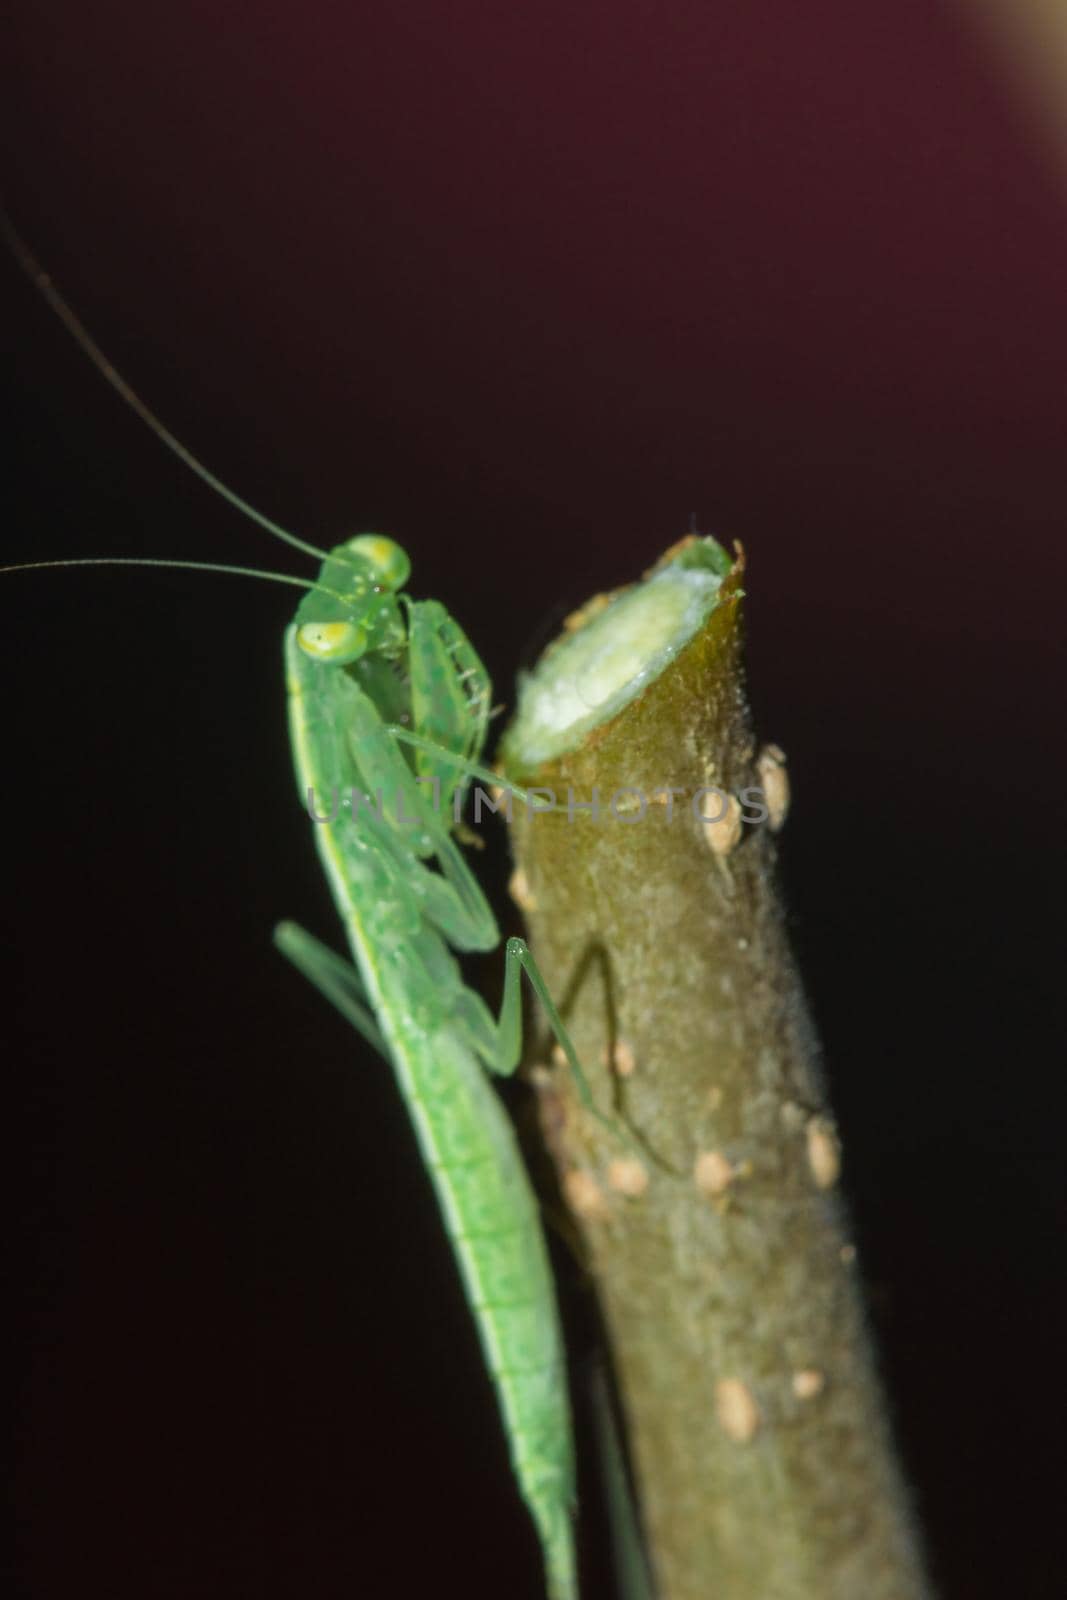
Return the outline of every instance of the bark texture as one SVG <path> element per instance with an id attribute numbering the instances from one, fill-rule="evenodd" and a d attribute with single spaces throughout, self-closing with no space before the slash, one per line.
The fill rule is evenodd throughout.
<path id="1" fill-rule="evenodd" d="M 742 683 L 740 553 L 715 612 L 680 655 L 639 697 L 570 753 L 531 772 L 505 740 L 507 779 L 551 788 L 562 810 L 534 815 L 515 802 L 515 894 L 527 917 L 535 955 L 564 1013 L 598 1105 L 631 1131 L 622 1141 L 584 1108 L 560 1055 L 535 1069 L 543 1131 L 586 1248 L 610 1341 L 659 1600 L 914 1600 L 929 1593 L 872 1356 L 838 1182 L 841 1154 L 818 1066 L 817 1047 L 785 933 L 774 873 L 774 834 L 787 805 L 784 757 L 754 741 Z M 723 821 L 713 826 L 694 816 L 693 796 L 713 785 L 729 797 Z M 759 802 L 744 789 L 762 789 L 771 815 L 757 823 Z M 698 802 L 709 817 L 724 808 L 713 793 Z M 585 809 L 598 790 L 600 820 Z"/>

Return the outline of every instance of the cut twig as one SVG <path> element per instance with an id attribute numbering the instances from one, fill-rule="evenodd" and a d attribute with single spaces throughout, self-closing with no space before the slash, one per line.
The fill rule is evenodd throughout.
<path id="1" fill-rule="evenodd" d="M 929 1593 L 877 1383 L 838 1183 L 842 1156 L 774 883 L 774 837 L 789 800 L 783 752 L 755 744 L 743 689 L 740 628 L 742 556 L 732 563 L 713 541 L 692 539 L 673 549 L 641 587 L 584 608 L 526 685 L 501 753 L 508 780 L 552 791 L 553 811 L 515 804 L 513 841 L 535 955 L 564 1011 L 598 1108 L 611 1113 L 619 1132 L 588 1112 L 565 1064 L 537 1075 L 543 1129 L 586 1249 L 608 1329 L 659 1600 L 914 1600 Z"/>

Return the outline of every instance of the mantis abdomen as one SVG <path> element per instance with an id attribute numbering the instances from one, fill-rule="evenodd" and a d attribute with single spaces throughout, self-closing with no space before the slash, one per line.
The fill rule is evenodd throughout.
<path id="1" fill-rule="evenodd" d="M 565 1360 L 554 1292 L 537 1206 L 511 1127 L 478 1055 L 491 1055 L 497 1035 L 481 1000 L 463 984 L 461 971 L 440 929 L 446 923 L 453 939 L 465 931 L 472 946 L 498 940 L 494 926 L 483 931 L 466 897 L 416 853 L 418 791 L 407 795 L 413 824 L 406 838 L 384 800 L 381 817 L 355 804 L 366 774 L 355 755 L 373 735 L 374 709 L 354 678 L 336 669 L 325 671 L 303 653 L 290 627 L 286 647 L 292 744 L 301 794 L 329 797 L 313 831 L 361 980 L 356 1022 L 391 1060 L 435 1188 L 501 1407 L 515 1475 L 543 1543 L 551 1600 L 577 1600 L 572 1525 L 574 1471 Z M 287 950 L 335 1000 L 345 1001 L 322 976 L 321 955 L 302 961 L 299 929 L 286 935 Z M 382 724 L 379 741 L 393 761 L 403 761 Z M 447 865 L 450 845 L 446 830 L 438 842 Z"/>

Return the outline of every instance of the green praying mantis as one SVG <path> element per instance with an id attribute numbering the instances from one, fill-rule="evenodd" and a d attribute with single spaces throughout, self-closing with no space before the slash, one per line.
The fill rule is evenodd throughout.
<path id="1" fill-rule="evenodd" d="M 503 1002 L 497 1017 L 464 981 L 455 952 L 494 950 L 501 931 L 454 835 L 464 790 L 471 777 L 496 781 L 482 765 L 491 697 L 487 672 L 463 630 L 438 601 L 414 599 L 406 590 L 411 566 L 401 546 L 381 534 L 360 535 L 324 552 L 273 524 L 208 472 L 163 426 L 118 375 L 18 240 L 10 241 L 37 286 L 109 382 L 172 450 L 223 497 L 278 538 L 322 562 L 314 581 L 210 562 L 119 562 L 242 573 L 294 584 L 306 591 L 284 638 L 290 738 L 300 798 L 311 816 L 318 854 L 348 938 L 352 961 L 343 960 L 293 922 L 278 924 L 276 945 L 394 1068 L 455 1255 L 503 1416 L 515 1476 L 542 1543 L 550 1600 L 575 1600 L 578 1592 L 573 1523 L 575 1496 L 573 1445 L 562 1336 L 538 1208 L 508 1118 L 485 1073 L 507 1075 L 517 1067 L 522 1048 L 521 975 L 525 971 L 593 1115 L 582 1069 L 555 1006 L 522 939 L 506 940 Z M 100 561 L 23 563 L 27 566 L 98 565 Z"/>

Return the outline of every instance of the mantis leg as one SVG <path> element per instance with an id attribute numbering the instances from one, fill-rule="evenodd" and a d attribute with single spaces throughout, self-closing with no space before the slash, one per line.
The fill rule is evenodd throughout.
<path id="1" fill-rule="evenodd" d="M 462 746 L 464 754 L 394 723 L 378 725 L 374 732 L 386 733 L 433 758 L 436 764 L 497 784 L 498 776 L 470 759 L 482 745 L 488 700 L 483 668 L 462 634 L 443 609 L 428 601 L 421 610 L 413 603 L 409 606 L 413 708 L 418 718 L 420 698 L 425 722 Z M 506 943 L 504 991 L 500 1015 L 496 1023 L 472 991 L 463 991 L 461 1021 L 474 1047 L 491 1071 L 511 1075 L 520 1061 L 522 1045 L 521 974 L 525 974 L 542 1005 L 573 1074 L 577 1091 L 586 1109 L 617 1137 L 621 1130 L 597 1109 L 578 1055 L 529 948 L 523 939 L 512 937 Z M 428 873 L 419 860 L 394 851 L 394 866 L 422 901 L 425 914 L 455 946 L 465 949 L 491 948 L 498 934 L 490 906 L 452 837 L 448 822 L 439 816 L 428 827 L 444 881 Z M 422 682 L 418 697 L 413 686 L 417 678 Z M 468 678 L 476 685 L 472 691 L 464 685 Z M 439 773 L 431 767 L 430 775 L 439 781 Z"/>
<path id="2" fill-rule="evenodd" d="M 481 1001 L 470 991 L 464 991 L 462 1021 L 472 1044 L 491 1071 L 508 1076 L 516 1069 L 522 1053 L 521 975 L 524 971 L 542 1006 L 571 1069 L 579 1096 L 588 1111 L 617 1137 L 621 1134 L 616 1124 L 597 1109 L 581 1062 L 543 977 L 524 939 L 513 937 L 506 942 L 504 989 L 500 1015 L 495 1023 Z M 495 942 L 496 924 L 482 891 L 449 833 L 442 829 L 436 849 L 444 880 L 433 881 L 420 862 L 410 861 L 407 872 L 418 876 L 416 887 L 426 897 L 432 890 L 434 903 L 424 908 L 440 930 L 459 948 L 490 948 Z M 384 730 L 397 738 L 433 753 L 437 759 L 494 783 L 497 776 L 435 743 L 390 723 Z M 487 928 L 493 932 L 486 942 Z"/>
<path id="3" fill-rule="evenodd" d="M 490 682 L 485 668 L 463 630 L 438 601 L 406 601 L 412 721 L 426 742 L 415 745 L 417 769 L 422 776 L 437 779 L 446 809 L 450 809 L 454 792 L 465 780 L 456 777 L 456 766 L 467 768 L 481 753 L 485 741 L 490 701 Z"/>
<path id="4" fill-rule="evenodd" d="M 507 781 L 502 781 L 500 774 L 462 755 L 457 754 L 435 741 L 413 732 L 399 724 L 386 724 L 384 730 L 401 742 L 433 755 L 438 761 L 462 772 L 464 776 L 478 779 L 496 789 L 501 789 L 525 803 L 530 801 L 530 793 L 523 788 Z M 555 807 L 544 807 L 546 811 Z"/>
<path id="5" fill-rule="evenodd" d="M 579 1097 L 588 1112 L 616 1137 L 632 1142 L 616 1123 L 597 1108 L 586 1076 L 572 1041 L 529 947 L 521 938 L 511 937 L 506 941 L 504 988 L 499 1018 L 495 1021 L 478 997 L 468 990 L 462 994 L 463 1024 L 473 1047 L 490 1070 L 504 1077 L 513 1073 L 520 1062 L 522 1049 L 521 975 L 525 975 L 540 1002 L 571 1070 Z"/>
<path id="6" fill-rule="evenodd" d="M 296 923 L 286 921 L 278 924 L 274 931 L 274 944 L 292 963 L 336 1008 L 374 1049 L 388 1062 L 391 1058 L 366 999 L 365 991 L 356 969 Z"/>
<path id="7" fill-rule="evenodd" d="M 598 1363 L 591 1368 L 591 1391 L 594 1425 L 599 1445 L 600 1465 L 620 1600 L 654 1600 L 635 1501 L 626 1465 L 620 1428 L 604 1368 Z"/>
<path id="8" fill-rule="evenodd" d="M 455 791 L 463 788 L 471 777 L 496 787 L 501 786 L 499 775 L 478 763 L 486 740 L 491 690 L 487 671 L 463 630 L 438 601 L 407 601 L 412 719 L 417 732 L 396 724 L 389 724 L 388 731 L 415 751 L 415 765 L 421 776 L 434 778 L 440 786 L 441 810 L 450 812 Z M 524 799 L 526 792 L 503 785 Z"/>
<path id="9" fill-rule="evenodd" d="M 394 884 L 405 888 L 414 898 L 421 914 L 457 948 L 463 950 L 490 950 L 497 946 L 500 936 L 495 918 L 480 886 L 449 831 L 430 826 L 427 835 L 441 869 L 440 873 L 431 870 L 415 854 L 405 850 L 402 836 L 374 816 L 366 816 L 361 824 L 369 837 L 373 837 L 387 855 Z"/>

